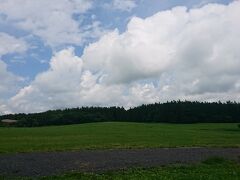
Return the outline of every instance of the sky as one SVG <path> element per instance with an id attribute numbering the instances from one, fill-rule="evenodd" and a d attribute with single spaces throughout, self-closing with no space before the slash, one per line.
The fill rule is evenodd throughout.
<path id="1" fill-rule="evenodd" d="M 8 0 L 0 0 L 0 114 L 41 112 L 52 109 L 59 109 L 86 106 L 122 106 L 127 108 L 147 103 L 164 102 L 173 100 L 210 101 L 240 101 L 240 12 L 240 0 L 222 0 L 95 0 L 20 0 L 16 1 Z"/>

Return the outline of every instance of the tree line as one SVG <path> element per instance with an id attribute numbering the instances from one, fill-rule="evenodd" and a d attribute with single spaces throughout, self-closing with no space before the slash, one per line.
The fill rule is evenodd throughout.
<path id="1" fill-rule="evenodd" d="M 122 122 L 134 122 L 155 123 L 159 122 L 168 123 L 240 123 L 240 103 L 234 102 L 213 102 L 181 101 L 171 101 L 171 102 L 142 105 L 137 107 L 131 108 L 127 110 L 122 107 L 85 107 L 68 109 L 58 110 L 52 110 L 40 113 L 22 114 L 14 114 L 4 115 L 0 116 L 0 120 L 5 119 L 13 119 L 18 121 L 14 126 L 25 127 L 45 126 L 52 125 L 60 125 L 75 124 L 97 122 L 115 122 L 113 121 Z"/>

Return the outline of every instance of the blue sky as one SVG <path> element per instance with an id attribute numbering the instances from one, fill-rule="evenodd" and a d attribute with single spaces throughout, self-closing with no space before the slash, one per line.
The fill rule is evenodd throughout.
<path id="1" fill-rule="evenodd" d="M 159 24 L 154 15 L 171 9 L 177 6 L 184 6 L 188 9 L 182 10 L 186 16 L 193 9 L 199 9 L 202 11 L 211 3 L 216 4 L 216 14 L 223 8 L 234 2 L 229 0 L 186 0 L 182 1 L 176 0 L 108 0 L 101 1 L 95 0 L 92 1 L 88 0 L 72 1 L 66 0 L 54 1 L 22 0 L 14 2 L 10 0 L 0 0 L 0 34 L 0 46 L 0 59 L 4 64 L 2 76 L 9 77 L 4 79 L 5 84 L 1 93 L 0 87 L 0 104 L 2 101 L 2 112 L 14 112 L 31 111 L 26 107 L 22 108 L 14 107 L 10 107 L 11 102 L 20 96 L 21 92 L 28 87 L 32 88 L 38 81 L 42 74 L 51 73 L 53 67 L 54 56 L 57 60 L 57 54 L 65 50 L 70 50 L 70 55 L 66 51 L 66 56 L 77 56 L 83 63 L 81 73 L 91 72 L 93 76 L 97 76 L 98 82 L 107 84 L 120 84 L 124 95 L 131 94 L 131 88 L 147 89 L 156 93 L 162 85 L 166 89 L 171 85 L 166 85 L 169 81 L 173 82 L 179 80 L 176 76 L 177 71 L 167 69 L 163 71 L 153 69 L 155 61 L 149 61 L 148 65 L 153 72 L 149 73 L 150 71 L 140 74 L 135 67 L 127 72 L 128 65 L 118 68 L 110 66 L 111 63 L 99 59 L 104 65 L 93 62 L 90 49 L 94 49 L 93 53 L 99 53 L 93 48 L 97 47 L 102 48 L 101 42 L 107 42 L 114 45 L 115 41 L 111 43 L 107 38 L 113 37 L 121 41 L 121 39 L 126 39 L 129 34 L 136 32 L 135 27 L 141 27 L 139 23 L 150 28 L 156 25 L 149 25 L 152 19 L 164 29 L 168 24 L 160 17 Z M 202 90 L 196 90 L 197 94 L 192 98 L 193 93 L 189 90 L 178 96 L 171 96 L 171 93 L 167 95 L 167 100 L 177 98 L 186 98 L 191 95 L 191 99 L 208 100 L 227 99 L 226 94 L 219 97 L 217 94 L 223 91 L 218 88 L 227 86 L 227 83 L 218 85 L 204 93 L 204 99 L 199 93 L 205 88 L 207 80 L 203 80 Z M 85 105 L 119 105 L 134 106 L 146 101 L 133 102 L 129 100 L 118 102 L 115 100 L 101 104 L 92 100 L 82 100 L 87 102 L 86 103 L 81 102 L 72 104 L 64 101 L 57 102 L 64 105 L 45 106 L 40 104 L 41 108 L 32 110 L 35 111 Z M 163 100 L 159 96 L 158 98 L 147 101 L 145 103 Z M 187 22 L 186 26 L 178 25 L 177 27 L 181 26 L 181 31 L 188 28 Z M 196 77 L 192 82 L 198 83 L 199 79 Z M 215 95 L 210 95 L 211 91 L 215 91 Z M 127 74 L 124 76 L 118 77 L 119 74 Z M 14 90 L 5 92 L 9 88 Z M 116 78 L 107 78 L 104 80 L 105 77 L 116 77 Z M 130 60 L 125 62 L 135 63 Z M 7 82 L 7 79 L 11 79 L 11 82 Z M 54 98 L 47 95 L 46 98 Z M 99 69 L 94 66 L 103 67 Z M 28 102 L 30 108 L 32 103 Z M 140 35 L 136 33 L 134 37 Z M 165 64 L 163 60 L 160 64 Z M 121 87 L 115 88 L 111 87 L 115 90 Z M 218 22 L 217 17 L 214 21 Z M 96 57 L 96 62 L 98 61 L 98 57 Z M 108 66 L 113 69 L 107 69 Z M 202 17 L 207 21 L 206 17 Z M 164 53 L 164 49 L 160 49 Z M 234 86 L 237 86 L 237 81 Z M 238 90 L 233 93 L 238 93 Z"/>

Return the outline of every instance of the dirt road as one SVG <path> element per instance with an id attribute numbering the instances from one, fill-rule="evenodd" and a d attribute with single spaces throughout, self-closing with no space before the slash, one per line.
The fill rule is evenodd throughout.
<path id="1" fill-rule="evenodd" d="M 149 149 L 127 150 L 100 150 L 90 151 L 68 152 L 56 152 L 34 153 L 23 153 L 7 155 L 5 154 L 0 155 L 0 174 L 3 175 L 30 176 L 42 176 L 60 174 L 71 171 L 78 171 L 85 172 L 94 171 L 92 172 L 101 171 L 123 169 L 131 167 L 150 167 L 173 164 L 180 163 L 184 164 L 188 163 L 197 163 L 211 157 L 222 157 L 240 162 L 240 148 L 168 148 L 160 148 L 156 149 Z"/>

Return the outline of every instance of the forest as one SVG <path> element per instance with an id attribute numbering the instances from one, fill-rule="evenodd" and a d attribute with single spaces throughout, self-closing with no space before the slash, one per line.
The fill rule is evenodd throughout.
<path id="1" fill-rule="evenodd" d="M 50 110 L 45 112 L 37 113 L 23 114 L 25 113 L 17 114 L 12 114 L 4 115 L 0 116 L 0 120 L 8 119 L 19 120 L 14 126 L 23 127 L 35 127 L 40 126 L 59 125 L 76 124 L 96 122 L 134 122 L 155 123 L 159 122 L 164 123 L 229 123 L 240 123 L 240 103 L 234 102 L 208 102 L 186 101 L 170 101 L 172 102 L 149 104 L 131 108 L 126 110 L 122 107 L 82 107 L 69 109 L 55 110 Z"/>

